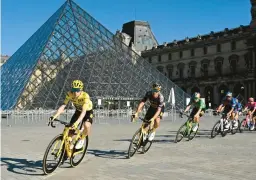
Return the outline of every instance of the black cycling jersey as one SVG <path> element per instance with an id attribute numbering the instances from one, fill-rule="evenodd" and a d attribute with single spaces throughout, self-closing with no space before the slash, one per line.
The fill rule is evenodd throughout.
<path id="1" fill-rule="evenodd" d="M 162 108 L 164 105 L 164 98 L 162 94 L 160 93 L 159 92 L 159 96 L 156 98 L 153 97 L 153 95 L 152 91 L 148 91 L 144 97 L 141 101 L 144 102 L 146 102 L 148 99 L 150 103 L 150 107 L 155 109 L 160 108 Z"/>

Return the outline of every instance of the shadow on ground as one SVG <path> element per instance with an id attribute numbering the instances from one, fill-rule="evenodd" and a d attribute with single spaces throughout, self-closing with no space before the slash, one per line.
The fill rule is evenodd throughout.
<path id="1" fill-rule="evenodd" d="M 89 154 L 95 155 L 95 156 L 103 158 L 114 159 L 126 159 L 127 157 L 127 151 L 115 150 L 102 150 L 90 149 L 86 152 Z"/>
<path id="2" fill-rule="evenodd" d="M 29 161 L 26 159 L 10 158 L 6 157 L 2 157 L 1 160 L 1 168 L 4 167 L 6 167 L 8 171 L 18 174 L 20 174 L 34 176 L 44 175 L 42 172 L 42 161 Z"/>

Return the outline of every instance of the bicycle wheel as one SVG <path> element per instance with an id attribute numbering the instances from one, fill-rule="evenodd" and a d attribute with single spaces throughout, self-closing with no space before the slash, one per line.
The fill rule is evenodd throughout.
<path id="1" fill-rule="evenodd" d="M 74 167 L 81 163 L 81 162 L 83 159 L 87 151 L 87 146 L 88 148 L 89 139 L 87 135 L 84 141 L 84 146 L 80 149 L 75 149 L 75 147 L 78 142 L 78 140 L 74 145 L 74 149 L 72 155 L 70 159 L 70 163 L 72 167 Z M 76 157 L 78 157 L 77 161 L 76 158 Z M 81 155 L 80 157 L 79 159 L 79 155 Z"/>
<path id="2" fill-rule="evenodd" d="M 180 127 L 178 131 L 175 139 L 175 143 L 180 142 L 183 138 L 184 137 L 186 136 L 186 132 L 187 128 L 186 123 L 184 124 Z M 180 134 L 180 139 L 179 137 Z"/>
<path id="3" fill-rule="evenodd" d="M 153 142 L 154 141 L 149 141 L 148 138 L 144 144 L 145 144 L 143 147 L 143 153 L 146 153 L 150 148 Z"/>
<path id="4" fill-rule="evenodd" d="M 192 129 L 188 137 L 188 140 L 192 140 L 196 135 L 198 131 L 199 127 L 199 123 L 198 122 L 198 127 L 196 131 L 194 132 Z"/>
<path id="5" fill-rule="evenodd" d="M 221 123 L 222 122 L 218 121 L 214 124 L 212 131 L 211 132 L 211 138 L 215 138 L 220 132 L 221 130 L 220 126 L 221 128 Z"/>
<path id="6" fill-rule="evenodd" d="M 137 130 L 133 136 L 131 141 L 130 144 L 128 151 L 128 158 L 132 157 L 140 147 L 141 145 L 141 128 Z M 135 139 L 138 138 L 137 140 Z"/>
<path id="7" fill-rule="evenodd" d="M 237 119 L 238 125 L 234 130 L 233 126 L 232 124 L 231 134 L 233 134 L 233 135 L 237 133 L 239 129 L 240 123 L 239 119 L 238 121 Z M 233 123 L 233 122 L 232 121 L 232 123 Z"/>
<path id="8" fill-rule="evenodd" d="M 248 125 L 246 119 L 243 119 L 240 124 L 239 127 L 240 134 L 241 132 L 242 134 L 244 130 L 248 129 Z"/>
<path id="9" fill-rule="evenodd" d="M 65 151 L 64 146 L 64 142 L 62 146 L 61 145 L 63 139 L 63 135 L 61 134 L 53 138 L 51 142 L 49 144 L 45 152 L 43 160 L 43 172 L 46 174 L 52 173 L 58 166 L 60 163 L 63 157 Z M 48 163 L 47 161 L 48 155 L 52 155 L 54 156 L 54 160 L 53 160 Z M 50 150 L 53 145 L 54 148 L 51 152 Z M 55 165 L 53 165 L 53 163 L 55 160 Z M 58 144 L 59 146 L 61 147 L 57 148 Z M 55 144 L 56 142 L 57 144 Z"/>

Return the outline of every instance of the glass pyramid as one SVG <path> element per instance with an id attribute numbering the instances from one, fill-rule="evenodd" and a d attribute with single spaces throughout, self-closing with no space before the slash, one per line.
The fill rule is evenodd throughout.
<path id="1" fill-rule="evenodd" d="M 185 107 L 185 98 L 189 96 L 150 64 L 124 44 L 122 43 L 120 39 L 109 31 L 91 16 L 72 1 L 68 0 L 25 42 L 1 68 L 1 110 L 22 109 L 22 110 L 39 108 L 48 109 L 54 109 L 61 105 L 65 97 L 66 92 L 70 90 L 71 82 L 76 79 L 82 80 L 85 84 L 85 91 L 88 92 L 94 102 L 99 98 L 110 97 L 140 98 L 150 89 L 153 82 L 157 82 L 161 84 L 163 88 L 162 92 L 167 102 L 172 86 L 174 89 L 177 109 Z"/>

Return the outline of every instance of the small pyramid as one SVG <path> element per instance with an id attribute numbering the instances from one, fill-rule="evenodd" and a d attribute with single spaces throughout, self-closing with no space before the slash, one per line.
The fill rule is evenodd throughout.
<path id="1" fill-rule="evenodd" d="M 88 92 L 94 102 L 99 98 L 110 97 L 141 98 L 150 89 L 153 82 L 157 82 L 161 84 L 163 88 L 162 93 L 167 101 L 171 88 L 174 88 L 177 109 L 185 107 L 185 98 L 189 96 L 165 76 L 135 52 L 128 47 L 117 37 L 71 0 L 68 0 L 25 42 L 1 68 L 1 74 L 2 78 L 1 85 L 1 110 L 21 109 L 20 110 L 40 108 L 49 109 L 54 109 L 61 105 L 65 97 L 66 92 L 70 90 L 71 82 L 76 79 L 82 80 L 85 84 L 85 91 Z"/>

